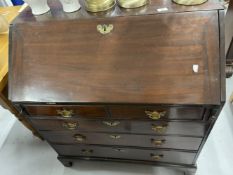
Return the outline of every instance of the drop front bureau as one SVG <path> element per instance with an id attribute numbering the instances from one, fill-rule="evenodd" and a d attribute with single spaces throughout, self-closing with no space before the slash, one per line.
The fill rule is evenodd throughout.
<path id="1" fill-rule="evenodd" d="M 58 152 L 58 159 L 66 166 L 71 166 L 76 159 L 113 161 L 149 164 L 177 169 L 188 174 L 194 174 L 196 169 L 196 160 L 212 128 L 225 101 L 225 64 L 224 27 L 224 11 L 220 3 L 215 0 L 211 0 L 199 6 L 184 6 L 178 5 L 169 0 L 151 0 L 149 4 L 141 8 L 128 10 L 117 7 L 103 13 L 89 13 L 85 9 L 69 14 L 62 11 L 61 4 L 56 1 L 49 1 L 52 11 L 40 16 L 33 16 L 29 8 L 20 14 L 10 27 L 10 51 L 9 98 L 16 107 L 43 137 Z"/>

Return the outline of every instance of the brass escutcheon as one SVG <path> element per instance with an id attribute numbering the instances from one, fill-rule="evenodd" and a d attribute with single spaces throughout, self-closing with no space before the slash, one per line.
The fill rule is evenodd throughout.
<path id="1" fill-rule="evenodd" d="M 125 149 L 119 148 L 114 148 L 112 149 L 118 152 L 125 152 Z"/>
<path id="2" fill-rule="evenodd" d="M 69 110 L 63 109 L 61 110 L 57 110 L 57 114 L 60 115 L 65 118 L 69 118 L 72 117 L 73 113 L 74 115 L 73 110 Z"/>
<path id="3" fill-rule="evenodd" d="M 76 141 L 81 142 L 85 141 L 86 140 L 86 136 L 80 134 L 76 134 L 73 136 Z"/>
<path id="4" fill-rule="evenodd" d="M 161 112 L 155 111 L 145 111 L 145 114 L 150 118 L 153 120 L 159 120 L 160 118 L 165 116 L 166 115 L 166 111 Z"/>
<path id="5" fill-rule="evenodd" d="M 110 138 L 113 139 L 120 139 L 122 137 L 119 135 L 110 135 Z"/>
<path id="6" fill-rule="evenodd" d="M 77 122 L 65 122 L 62 124 L 64 128 L 71 130 L 75 130 L 77 128 L 78 124 Z"/>
<path id="7" fill-rule="evenodd" d="M 101 34 L 105 35 L 108 34 L 112 31 L 114 27 L 113 24 L 108 24 L 110 25 L 102 24 L 104 25 L 99 24 L 98 26 L 97 24 L 97 32 L 98 30 Z"/>
<path id="8" fill-rule="evenodd" d="M 118 121 L 103 121 L 103 125 L 104 124 L 110 127 L 115 127 L 119 125 L 121 123 Z"/>
<path id="9" fill-rule="evenodd" d="M 152 153 L 151 156 L 152 159 L 156 161 L 157 161 L 161 160 L 164 156 L 163 154 L 157 155 L 156 155 Z"/>

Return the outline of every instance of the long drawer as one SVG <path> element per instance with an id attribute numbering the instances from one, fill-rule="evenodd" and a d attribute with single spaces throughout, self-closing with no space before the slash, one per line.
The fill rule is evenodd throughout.
<path id="1" fill-rule="evenodd" d="M 111 117 L 117 119 L 117 118 L 122 119 L 131 119 L 136 118 L 134 119 L 146 118 L 158 120 L 159 119 L 198 119 L 198 120 L 202 119 L 202 115 L 204 114 L 204 108 L 202 107 L 178 107 L 158 106 L 122 106 L 118 105 L 120 106 L 109 106 L 109 110 L 111 114 Z"/>
<path id="2" fill-rule="evenodd" d="M 198 150 L 199 147 L 202 140 L 202 138 L 196 137 L 184 137 L 166 136 L 162 136 L 140 135 L 136 135 L 122 134 L 114 133 L 116 134 L 106 133 L 90 133 L 86 132 L 68 131 L 62 131 L 52 132 L 42 131 L 41 133 L 49 142 L 61 144 L 80 144 L 101 145 L 105 145 L 132 146 L 139 147 L 162 148 L 180 149 L 187 150 Z"/>
<path id="3" fill-rule="evenodd" d="M 112 133 L 116 132 L 121 133 L 145 134 L 160 135 L 175 135 L 198 136 L 204 136 L 205 132 L 210 124 L 206 123 L 197 121 L 169 121 L 171 122 L 163 121 L 140 121 L 134 120 L 136 121 L 122 120 L 99 120 L 75 119 L 59 119 L 55 120 L 49 119 L 36 119 L 30 118 L 33 125 L 39 130 L 54 131 L 76 130 L 79 131 L 112 132 Z"/>
<path id="4" fill-rule="evenodd" d="M 63 105 L 50 105 L 52 106 L 43 105 L 37 106 L 29 105 L 25 107 L 26 112 L 31 116 L 49 116 L 53 117 L 58 116 L 66 118 L 76 117 L 93 118 L 101 118 L 110 117 L 113 119 L 151 119 L 155 120 L 166 119 L 192 119 L 201 120 L 204 113 L 204 108 L 199 106 L 197 107 L 179 107 L 157 106 L 118 106 L 120 105 L 112 106 L 93 106 Z"/>
<path id="5" fill-rule="evenodd" d="M 178 164 L 193 164 L 193 161 L 196 154 L 195 152 L 187 152 L 175 151 L 161 150 L 143 149 L 122 148 L 120 147 L 104 147 L 94 146 L 72 145 L 53 145 L 53 146 L 58 153 L 59 155 L 66 156 L 90 157 L 113 158 L 117 159 L 138 160 L 151 161 L 160 162 L 164 162 Z"/>

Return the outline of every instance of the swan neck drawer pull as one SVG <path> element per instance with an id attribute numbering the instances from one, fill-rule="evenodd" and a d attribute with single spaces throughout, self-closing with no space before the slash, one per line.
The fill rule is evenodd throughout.
<path id="1" fill-rule="evenodd" d="M 81 150 L 82 154 L 87 155 L 89 155 L 93 153 L 94 151 L 90 149 L 83 149 Z"/>
<path id="2" fill-rule="evenodd" d="M 153 139 L 151 139 L 151 143 L 155 146 L 163 146 L 161 145 L 165 144 L 166 140 L 164 139 L 159 140 Z"/>
<path id="3" fill-rule="evenodd" d="M 110 135 L 110 138 L 116 140 L 121 138 L 121 136 L 119 135 Z"/>
<path id="4" fill-rule="evenodd" d="M 158 161 L 160 160 L 165 156 L 162 154 L 157 155 L 159 154 L 153 154 L 152 152 L 151 157 L 153 160 Z"/>
<path id="5" fill-rule="evenodd" d="M 118 121 L 103 121 L 103 125 L 104 124 L 110 127 L 115 127 L 119 125 L 121 123 Z"/>
<path id="6" fill-rule="evenodd" d="M 152 124 L 152 130 L 156 132 L 157 133 L 162 133 L 166 132 L 166 130 L 168 126 L 167 124 L 165 125 L 158 125 Z"/>
<path id="7" fill-rule="evenodd" d="M 82 142 L 86 140 L 86 136 L 80 134 L 76 134 L 73 136 L 76 141 L 78 142 Z"/>
<path id="8" fill-rule="evenodd" d="M 160 119 L 166 115 L 166 111 L 159 112 L 157 111 L 145 111 L 145 113 L 150 119 L 155 120 L 159 120 Z"/>
<path id="9" fill-rule="evenodd" d="M 63 109 L 61 110 L 57 110 L 57 114 L 60 115 L 65 118 L 71 118 L 74 113 L 73 110 L 69 110 Z"/>
<path id="10" fill-rule="evenodd" d="M 78 123 L 76 122 L 64 122 L 62 125 L 63 127 L 69 130 L 74 130 L 78 127 Z"/>

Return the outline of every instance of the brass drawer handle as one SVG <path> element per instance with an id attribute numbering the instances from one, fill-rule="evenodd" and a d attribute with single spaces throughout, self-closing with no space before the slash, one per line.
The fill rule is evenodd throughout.
<path id="1" fill-rule="evenodd" d="M 73 136 L 76 141 L 81 142 L 85 141 L 86 140 L 86 136 L 80 134 L 76 134 Z"/>
<path id="2" fill-rule="evenodd" d="M 62 125 L 63 127 L 69 130 L 74 130 L 78 127 L 78 123 L 76 122 L 64 122 Z"/>
<path id="3" fill-rule="evenodd" d="M 161 140 L 151 139 L 151 143 L 155 146 L 163 146 L 161 145 L 165 144 L 166 140 L 164 139 Z"/>
<path id="4" fill-rule="evenodd" d="M 73 113 L 74 114 L 73 110 L 69 110 L 63 109 L 61 110 L 57 110 L 57 114 L 60 115 L 65 118 L 69 118 L 72 117 Z"/>
<path id="5" fill-rule="evenodd" d="M 158 125 L 152 124 L 152 130 L 153 130 L 158 133 L 164 133 L 166 130 L 168 126 L 169 125 Z"/>
<path id="6" fill-rule="evenodd" d="M 81 152 L 85 155 L 89 155 L 93 153 L 93 150 L 89 149 L 82 149 Z"/>
<path id="7" fill-rule="evenodd" d="M 118 121 L 103 121 L 104 124 L 111 127 L 115 127 L 119 125 L 121 123 Z"/>
<path id="8" fill-rule="evenodd" d="M 110 25 L 102 24 L 104 25 L 99 24 L 98 26 L 97 24 L 97 31 L 104 35 L 108 34 L 112 31 L 114 27 L 113 24 L 108 24 Z"/>
<path id="9" fill-rule="evenodd" d="M 150 118 L 153 120 L 158 120 L 165 116 L 166 115 L 166 111 L 161 112 L 155 111 L 145 111 L 145 114 Z"/>
<path id="10" fill-rule="evenodd" d="M 121 137 L 120 135 L 110 135 L 111 140 L 112 139 L 116 139 L 115 140 L 122 138 Z"/>
<path id="11" fill-rule="evenodd" d="M 163 154 L 157 155 L 156 155 L 152 153 L 151 156 L 152 159 L 156 161 L 157 161 L 161 160 L 164 156 Z"/>

